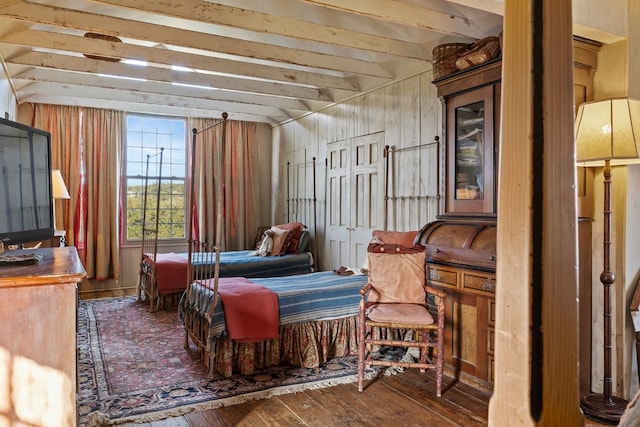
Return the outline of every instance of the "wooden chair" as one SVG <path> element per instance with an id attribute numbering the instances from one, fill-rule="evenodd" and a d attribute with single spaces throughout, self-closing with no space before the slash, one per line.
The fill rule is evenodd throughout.
<path id="1" fill-rule="evenodd" d="M 363 391 L 365 367 L 380 366 L 410 368 L 420 368 L 421 372 L 435 368 L 436 378 L 436 393 L 439 398 L 442 392 L 443 358 L 446 293 L 429 286 L 426 279 L 426 252 L 421 246 L 409 248 L 400 245 L 373 243 L 369 245 L 369 282 L 360 292 L 361 296 L 358 329 L 358 390 Z M 405 347 L 409 353 L 399 360 L 380 355 L 379 350 L 386 347 Z M 418 355 L 410 351 L 411 348 L 418 348 Z M 413 338 L 408 336 L 409 331 L 413 331 Z M 434 312 L 435 316 L 429 311 L 430 306 Z"/>

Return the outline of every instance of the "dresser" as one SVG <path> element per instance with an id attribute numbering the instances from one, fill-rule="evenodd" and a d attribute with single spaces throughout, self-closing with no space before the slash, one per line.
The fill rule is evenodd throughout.
<path id="1" fill-rule="evenodd" d="M 41 259 L 37 263 L 26 265 L 1 263 L 0 268 L 0 353 L 0 409 L 0 421 L 7 421 L 7 425 L 77 426 L 76 403 L 77 379 L 76 373 L 77 285 L 86 274 L 80 261 L 75 247 L 60 247 L 7 251 L 0 255 L 7 256 L 35 255 Z M 6 414 L 10 414 L 8 420 L 2 420 Z"/>
<path id="2" fill-rule="evenodd" d="M 494 380 L 495 281 L 496 253 L 496 222 L 492 220 L 437 220 L 428 224 L 421 229 L 417 238 L 420 243 L 425 246 L 427 254 L 427 276 L 429 284 L 446 292 L 445 362 L 451 376 L 468 380 L 470 383 L 490 387 Z"/>

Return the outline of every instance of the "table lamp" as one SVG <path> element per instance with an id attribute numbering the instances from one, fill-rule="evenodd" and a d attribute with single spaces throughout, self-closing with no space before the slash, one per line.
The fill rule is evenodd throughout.
<path id="1" fill-rule="evenodd" d="M 54 200 L 53 219 L 53 223 L 55 232 L 59 232 L 57 225 L 55 213 L 55 200 L 64 199 L 71 199 L 67 189 L 60 170 L 54 169 L 52 172 L 52 195 Z"/>

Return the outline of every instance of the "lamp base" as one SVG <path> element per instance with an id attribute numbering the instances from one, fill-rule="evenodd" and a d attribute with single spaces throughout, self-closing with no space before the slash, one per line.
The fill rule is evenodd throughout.
<path id="1" fill-rule="evenodd" d="M 585 415 L 596 420 L 608 423 L 618 424 L 618 423 L 626 408 L 629 401 L 613 396 L 607 400 L 603 394 L 593 393 L 582 396 L 580 405 Z"/>

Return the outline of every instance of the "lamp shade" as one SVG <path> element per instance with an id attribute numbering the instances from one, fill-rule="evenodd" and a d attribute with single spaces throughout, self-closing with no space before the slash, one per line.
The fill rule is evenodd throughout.
<path id="1" fill-rule="evenodd" d="M 576 156 L 577 162 L 583 166 L 600 166 L 604 164 L 604 160 L 610 160 L 612 165 L 617 165 L 633 163 L 640 163 L 639 155 L 640 131 L 640 101 L 628 98 L 614 98 L 601 101 L 587 102 L 580 105 L 577 113 L 575 126 Z"/>
<path id="2" fill-rule="evenodd" d="M 71 199 L 69 194 L 62 176 L 60 170 L 52 170 L 52 191 L 54 199 Z"/>

